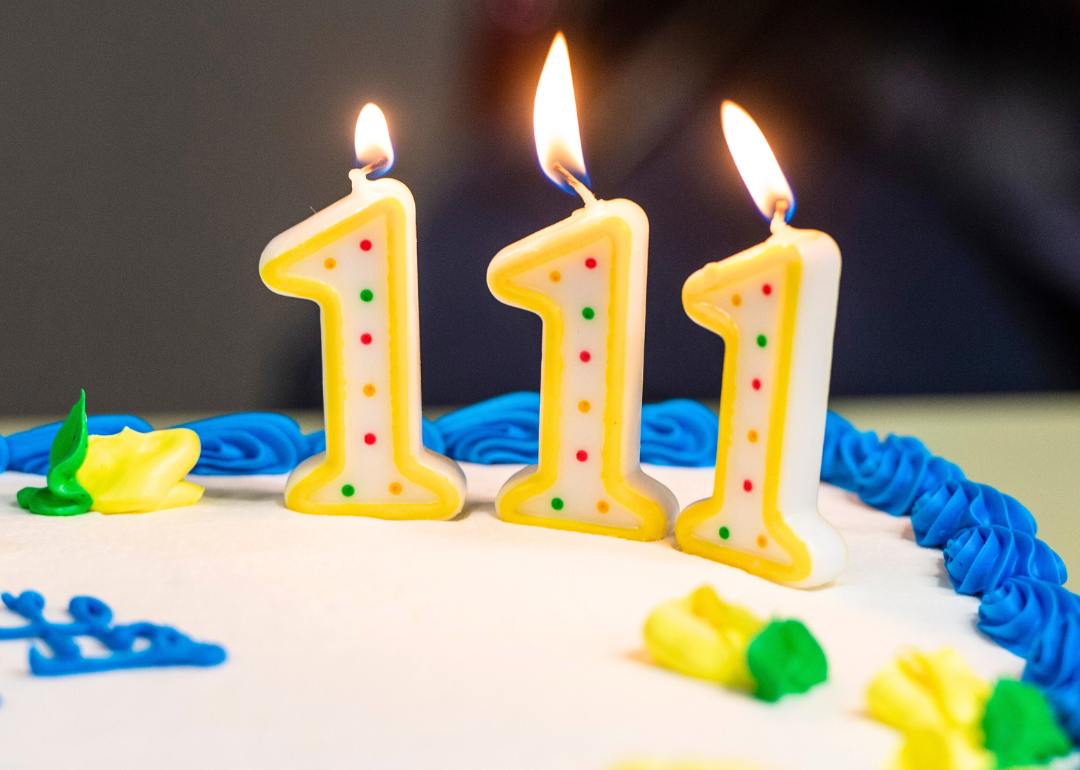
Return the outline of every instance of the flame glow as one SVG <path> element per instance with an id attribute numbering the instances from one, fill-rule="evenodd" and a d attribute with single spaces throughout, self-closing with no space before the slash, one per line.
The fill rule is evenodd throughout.
<path id="1" fill-rule="evenodd" d="M 371 172 L 370 177 L 376 178 L 388 172 L 394 163 L 394 153 L 385 116 L 379 107 L 372 103 L 368 103 L 362 109 L 357 120 L 355 131 L 355 155 L 360 168 L 376 162 L 385 157 L 388 162 Z"/>
<path id="2" fill-rule="evenodd" d="M 725 101 L 721 109 L 722 128 L 727 144 L 737 168 L 757 207 L 767 219 L 772 219 L 779 201 L 787 201 L 785 221 L 789 221 L 795 209 L 795 197 L 776 159 L 760 129 L 748 113 L 733 102 Z"/>
<path id="3" fill-rule="evenodd" d="M 566 192 L 573 194 L 573 190 L 564 177 L 555 168 L 555 163 L 559 163 L 570 173 L 587 186 L 589 182 L 582 151 L 577 113 L 567 45 L 565 38 L 560 31 L 554 39 L 538 83 L 534 104 L 534 134 L 538 158 L 543 171 L 550 180 Z"/>

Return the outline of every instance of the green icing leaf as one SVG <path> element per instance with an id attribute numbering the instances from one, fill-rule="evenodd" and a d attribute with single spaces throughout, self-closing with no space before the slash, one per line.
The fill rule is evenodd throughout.
<path id="1" fill-rule="evenodd" d="M 1002 679 L 997 682 L 987 704 L 982 724 L 986 739 L 986 748 L 995 754 L 999 768 L 1042 764 L 1057 756 L 1068 754 L 1072 745 L 1058 725 L 1049 705 L 1040 691 L 1033 686 L 1014 680 Z"/>
<path id="2" fill-rule="evenodd" d="M 827 661 L 823 650 L 805 626 L 797 620 L 772 621 L 752 640 L 747 650 L 747 665 L 757 684 L 756 697 L 773 703 L 785 694 L 804 692 L 827 678 Z"/>
<path id="3" fill-rule="evenodd" d="M 88 436 L 85 406 L 85 391 L 82 391 L 80 398 L 72 408 L 54 440 L 49 454 L 50 466 L 47 476 L 47 488 L 26 487 L 17 493 L 18 505 L 36 514 L 54 516 L 70 516 L 87 512 L 93 503 L 91 496 L 77 481 L 76 474 L 85 460 L 88 446 Z"/>

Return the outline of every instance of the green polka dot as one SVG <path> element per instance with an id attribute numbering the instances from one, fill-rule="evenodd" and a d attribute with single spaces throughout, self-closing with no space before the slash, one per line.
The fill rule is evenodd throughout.
<path id="1" fill-rule="evenodd" d="M 365 289 L 361 291 L 360 296 L 361 300 L 365 302 L 370 302 L 373 298 L 373 293 L 370 289 Z M 762 337 L 758 339 L 763 339 Z M 758 344 L 763 344 L 762 342 Z"/>
<path id="2" fill-rule="evenodd" d="M 758 346 L 763 348 L 766 346 L 767 342 L 765 335 L 758 334 L 756 341 Z"/>
<path id="3" fill-rule="evenodd" d="M 564 506 L 564 501 L 560 498 L 556 497 L 551 500 L 551 505 L 554 510 L 562 510 Z"/>
<path id="4" fill-rule="evenodd" d="M 724 527 L 720 527 L 719 531 L 719 535 L 721 539 L 728 539 L 730 535 L 729 529 L 725 525 Z"/>
<path id="5" fill-rule="evenodd" d="M 582 311 L 582 316 L 587 320 L 593 319 L 595 315 L 595 311 L 590 307 L 585 307 Z"/>
<path id="6" fill-rule="evenodd" d="M 354 495 L 355 489 L 353 485 L 347 484 L 342 487 L 342 494 L 346 497 L 350 497 Z"/>

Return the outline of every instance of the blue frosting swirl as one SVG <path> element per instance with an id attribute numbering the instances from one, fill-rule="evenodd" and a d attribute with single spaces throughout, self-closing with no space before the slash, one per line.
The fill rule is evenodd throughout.
<path id="1" fill-rule="evenodd" d="M 1049 689 L 1045 693 L 1050 704 L 1056 713 L 1059 723 L 1075 743 L 1080 743 L 1080 683 L 1074 682 L 1068 685 Z"/>
<path id="2" fill-rule="evenodd" d="M 700 403 L 689 399 L 674 399 L 659 403 L 644 405 L 642 409 L 640 456 L 642 462 L 657 465 L 687 467 L 712 467 L 716 461 L 719 427 L 718 417 L 711 410 Z"/>
<path id="3" fill-rule="evenodd" d="M 1043 542 L 1025 533 L 998 525 L 986 525 L 964 529 L 949 541 L 944 550 L 944 563 L 956 591 L 961 594 L 980 595 L 999 587 L 1006 578 L 1021 576 L 1039 579 L 1061 585 L 1067 578 L 1067 571 L 1061 558 Z"/>
<path id="4" fill-rule="evenodd" d="M 1037 525 L 1031 513 L 1015 499 L 987 485 L 954 479 L 925 494 L 915 503 L 912 513 L 912 524 L 917 544 L 926 547 L 942 547 L 962 530 L 969 527 L 984 525 L 1000 525 L 1032 536 L 1036 534 Z"/>
<path id="5" fill-rule="evenodd" d="M 821 475 L 822 480 L 856 493 L 866 503 L 894 516 L 909 515 L 916 501 L 925 494 L 938 488 L 947 481 L 963 479 L 964 475 L 958 466 L 932 454 L 917 438 L 890 435 L 881 442 L 873 432 L 860 432 L 839 415 L 829 412 L 827 416 Z"/>
<path id="6" fill-rule="evenodd" d="M 1048 616 L 1047 621 L 1032 641 L 1022 679 L 1046 690 L 1080 686 L 1080 613 L 1063 611 Z"/>
<path id="7" fill-rule="evenodd" d="M 57 422 L 9 435 L 6 440 L 8 459 L 6 465 L 6 469 L 33 474 L 47 474 L 49 466 L 49 450 L 63 422 Z M 95 435 L 112 435 L 120 432 L 126 427 L 141 432 L 148 432 L 153 429 L 148 423 L 137 417 L 129 415 L 96 415 L 87 418 L 87 428 L 89 433 Z M 4 454 L 0 449 L 0 457 Z"/>
<path id="8" fill-rule="evenodd" d="M 983 596 L 978 612 L 978 627 L 996 642 L 1015 654 L 1026 658 L 1031 650 L 1034 639 L 1054 618 L 1062 614 L 1080 614 L 1080 597 L 1059 585 L 1028 577 L 1012 577 L 1003 581 L 1001 585 Z"/>
<path id="9" fill-rule="evenodd" d="M 434 424 L 444 439 L 447 455 L 456 460 L 484 464 L 509 463 L 536 463 L 538 454 L 539 418 L 540 395 L 534 392 L 515 392 L 487 400 L 452 412 L 437 419 Z"/>
<path id="10" fill-rule="evenodd" d="M 277 474 L 289 472 L 300 462 L 312 454 L 310 441 L 301 431 L 296 421 L 284 415 L 264 412 L 249 412 L 215 417 L 176 426 L 192 430 L 199 435 L 202 448 L 199 460 L 190 473 L 198 475 L 230 475 Z"/>

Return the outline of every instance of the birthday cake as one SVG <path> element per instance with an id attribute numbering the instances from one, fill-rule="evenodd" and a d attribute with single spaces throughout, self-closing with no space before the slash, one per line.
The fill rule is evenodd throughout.
<path id="1" fill-rule="evenodd" d="M 0 475 L 1 555 L 5 589 L 38 591 L 46 599 L 45 617 L 62 623 L 68 598 L 88 594 L 107 600 L 117 621 L 172 622 L 200 643 L 210 639 L 229 651 L 226 663 L 196 670 L 176 667 L 47 678 L 32 675 L 25 641 L 1 642 L 2 767 L 292 767 L 609 768 L 626 761 L 736 761 L 760 768 L 884 768 L 904 742 L 902 733 L 871 718 L 867 687 L 906 648 L 955 651 L 988 683 L 1003 677 L 1031 681 L 1046 694 L 1064 731 L 1077 738 L 1076 597 L 1063 589 L 1064 567 L 1035 536 L 1034 519 L 1013 499 L 965 479 L 957 467 L 932 455 L 917 440 L 861 433 L 831 414 L 823 459 L 819 509 L 849 544 L 849 566 L 835 582 L 814 592 L 790 588 L 677 550 L 673 538 L 647 543 L 501 522 L 492 503 L 501 485 L 537 453 L 538 395 L 516 394 L 425 422 L 425 441 L 461 461 L 469 484 L 465 510 L 451 521 L 405 521 L 298 515 L 282 506 L 286 470 L 322 447 L 281 415 L 236 415 L 190 424 L 204 448 L 187 482 L 206 488 L 199 503 L 138 515 L 29 516 L 15 498 L 21 489 L 48 488 L 45 476 L 59 424 L 8 437 L 0 446 L 8 470 Z M 662 667 L 641 629 L 656 609 L 704 585 L 762 618 L 799 618 L 829 660 L 826 681 L 772 703 L 740 690 Z M 716 417 L 691 401 L 645 407 L 642 449 L 647 471 L 675 492 L 681 507 L 711 494 L 714 468 L 702 467 L 716 447 Z M 141 425 L 133 417 L 90 417 L 90 429 L 115 434 Z M 47 639 L 34 650 L 41 660 L 57 658 Z"/>
<path id="2" fill-rule="evenodd" d="M 683 305 L 690 318 L 722 338 L 725 357 L 718 416 L 692 400 L 641 406 L 649 221 L 631 200 L 597 200 L 587 187 L 565 39 L 556 36 L 537 90 L 534 123 L 541 166 L 551 181 L 583 198 L 573 215 L 502 250 L 489 264 L 488 285 L 498 301 L 539 314 L 544 324 L 541 393 L 511 394 L 427 421 L 421 416 L 415 203 L 404 183 L 380 177 L 394 161 L 385 117 L 371 104 L 359 114 L 351 194 L 270 241 L 259 262 L 260 278 L 278 294 L 316 301 L 322 313 L 324 431 L 307 435 L 282 414 L 229 415 L 157 430 L 134 416 L 87 416 L 84 393 L 63 422 L 0 438 L 0 601 L 0 768 L 281 768 L 314 767 L 512 769 L 866 768 L 964 770 L 1050 765 L 1077 768 L 1080 733 L 1080 599 L 1064 588 L 1065 564 L 1042 542 L 1029 510 L 908 438 L 863 433 L 826 409 L 841 255 L 828 234 L 789 226 L 795 199 L 759 128 L 741 108 L 727 102 L 721 114 L 733 156 L 773 234 L 764 243 L 695 272 L 684 284 Z"/>

